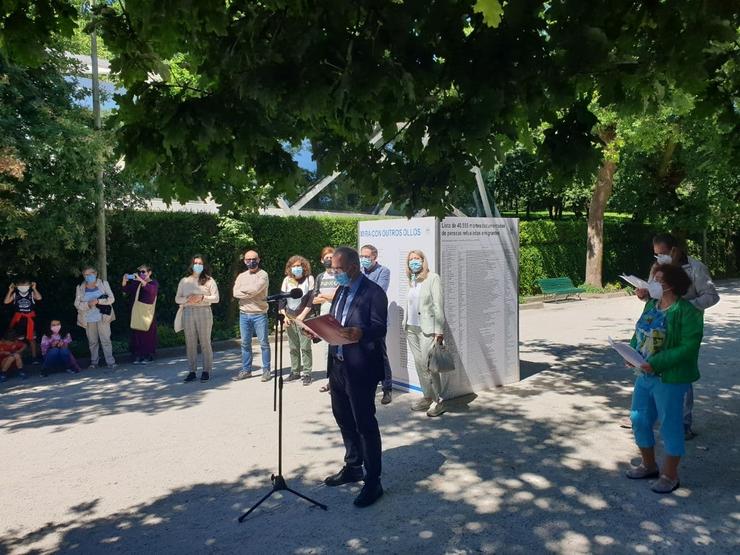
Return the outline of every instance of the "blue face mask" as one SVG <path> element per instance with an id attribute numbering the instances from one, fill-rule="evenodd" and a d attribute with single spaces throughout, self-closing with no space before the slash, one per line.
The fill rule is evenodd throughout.
<path id="1" fill-rule="evenodd" d="M 415 259 L 413 259 L 408 262 L 409 269 L 415 274 L 418 273 L 422 270 L 423 264 L 421 260 Z"/>
<path id="2" fill-rule="evenodd" d="M 91 284 L 95 282 L 97 278 L 96 274 L 88 274 L 84 276 L 86 282 Z"/>
<path id="3" fill-rule="evenodd" d="M 334 278 L 339 286 L 347 286 L 350 284 L 351 280 L 350 276 L 345 272 L 341 270 L 336 270 L 334 274 Z"/>
<path id="4" fill-rule="evenodd" d="M 360 263 L 361 267 L 365 269 L 369 269 L 371 267 L 373 263 L 370 257 L 360 257 Z"/>
<path id="5" fill-rule="evenodd" d="M 299 278 L 303 276 L 303 268 L 299 266 L 291 268 L 291 272 L 294 277 Z"/>
<path id="6" fill-rule="evenodd" d="M 202 273 L 204 269 L 204 265 L 202 264 L 193 264 L 192 269 L 193 267 L 193 272 L 196 274 L 200 274 Z"/>

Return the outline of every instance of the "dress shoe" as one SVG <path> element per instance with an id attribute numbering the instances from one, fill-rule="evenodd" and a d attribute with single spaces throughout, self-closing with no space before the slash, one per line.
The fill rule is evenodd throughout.
<path id="1" fill-rule="evenodd" d="M 366 507 L 371 505 L 377 501 L 382 496 L 384 492 L 381 484 L 379 482 L 374 484 L 365 484 L 360 493 L 353 502 L 354 505 L 358 507 Z"/>
<path id="2" fill-rule="evenodd" d="M 392 400 L 392 394 L 390 390 L 385 390 L 384 392 L 383 390 L 383 395 L 381 400 L 381 404 L 390 404 Z"/>
<path id="3" fill-rule="evenodd" d="M 326 478 L 323 482 L 328 486 L 337 486 L 349 483 L 357 482 L 362 480 L 364 476 L 362 467 L 354 467 L 344 466 L 339 472 Z"/>

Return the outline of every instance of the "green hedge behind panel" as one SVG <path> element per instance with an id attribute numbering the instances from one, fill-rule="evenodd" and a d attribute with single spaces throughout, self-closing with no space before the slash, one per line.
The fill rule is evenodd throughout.
<path id="1" fill-rule="evenodd" d="M 177 308 L 174 297 L 179 279 L 185 275 L 192 255 L 200 252 L 208 258 L 221 293 L 221 301 L 214 309 L 216 318 L 215 337 L 235 336 L 237 308 L 231 297 L 233 279 L 243 268 L 241 258 L 245 248 L 255 248 L 261 254 L 263 266 L 270 276 L 270 291 L 274 293 L 279 289 L 286 260 L 293 254 L 301 254 L 311 260 L 314 276 L 321 271 L 319 255 L 323 246 L 356 245 L 358 217 L 286 217 L 249 214 L 237 219 L 195 213 L 122 211 L 109 214 L 109 280 L 118 298 L 115 305 L 118 319 L 114 324 L 114 339 L 125 341 L 128 334 L 129 302 L 120 293 L 120 278 L 124 273 L 133 272 L 140 263 L 151 263 L 160 285 L 157 312 L 159 322 L 171 326 Z M 584 282 L 586 239 L 586 222 L 537 220 L 520 222 L 520 295 L 530 295 L 540 292 L 535 282 L 538 278 L 568 276 L 578 285 Z M 646 276 L 653 261 L 651 239 L 656 230 L 650 226 L 619 220 L 605 222 L 604 282 L 618 281 L 618 274 L 624 272 Z M 84 331 L 75 325 L 76 312 L 73 306 L 74 288 L 80 281 L 78 270 L 95 257 L 69 252 L 69 268 L 39 267 L 32 279 L 38 282 L 45 300 L 38 307 L 40 327 L 45 330 L 50 318 L 61 318 L 79 340 L 84 341 Z M 734 244 L 723 235 L 710 233 L 708 237 L 708 254 L 705 261 L 716 278 L 737 274 L 737 257 Z M 701 237 L 692 237 L 689 244 L 691 254 L 701 256 Z M 8 246 L 0 245 L 0 251 L 6 260 L 12 260 L 13 252 Z M 163 330 L 163 343 L 170 344 L 176 341 L 170 330 Z M 10 306 L 2 311 L 2 326 L 6 326 L 10 316 Z"/>

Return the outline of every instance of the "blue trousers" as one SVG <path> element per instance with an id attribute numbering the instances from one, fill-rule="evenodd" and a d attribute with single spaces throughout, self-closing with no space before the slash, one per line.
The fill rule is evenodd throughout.
<path id="1" fill-rule="evenodd" d="M 59 348 L 55 347 L 48 350 L 43 363 L 44 368 L 49 369 L 57 369 L 61 368 L 66 369 L 72 367 L 71 358 L 71 352 L 66 348 Z"/>
<path id="2" fill-rule="evenodd" d="M 664 384 L 659 377 L 645 374 L 638 377 L 635 382 L 632 401 L 631 415 L 632 427 L 637 445 L 641 448 L 650 448 L 655 446 L 653 427 L 656 421 L 660 420 L 660 432 L 664 445 L 666 453 L 671 456 L 683 456 L 685 452 L 684 440 L 683 409 L 684 397 L 691 384 Z"/>
<path id="3" fill-rule="evenodd" d="M 270 361 L 271 353 L 268 336 L 269 327 L 267 314 L 262 313 L 254 314 L 240 313 L 239 322 L 240 326 L 242 361 L 242 367 L 243 371 L 252 372 L 252 336 L 256 335 L 260 343 L 262 362 L 262 372 L 270 372 Z"/>

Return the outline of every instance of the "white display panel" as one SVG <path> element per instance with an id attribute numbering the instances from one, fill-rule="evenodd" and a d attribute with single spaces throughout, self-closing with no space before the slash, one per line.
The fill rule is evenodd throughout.
<path id="1" fill-rule="evenodd" d="M 431 270 L 438 273 L 436 256 L 438 237 L 438 221 L 432 217 L 423 218 L 363 221 L 358 223 L 358 249 L 366 244 L 371 244 L 378 249 L 378 262 L 390 269 L 391 279 L 387 293 L 389 305 L 388 310 L 388 331 L 386 339 L 387 350 L 392 370 L 394 387 L 409 390 L 420 391 L 419 382 L 412 358 L 409 354 L 404 330 L 401 329 L 402 317 L 406 307 L 406 300 L 409 283 L 406 273 L 406 258 L 410 250 L 420 250 L 424 252 Z"/>
<path id="2" fill-rule="evenodd" d="M 441 276 L 447 323 L 446 342 L 455 355 L 457 369 L 443 378 L 444 397 L 452 398 L 472 392 L 519 381 L 518 322 L 518 281 L 519 240 L 518 219 L 502 218 L 454 218 L 441 220 L 439 235 Z"/>

